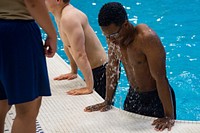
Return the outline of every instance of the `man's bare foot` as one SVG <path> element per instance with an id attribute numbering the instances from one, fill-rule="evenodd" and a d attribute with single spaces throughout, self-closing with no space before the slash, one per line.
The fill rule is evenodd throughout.
<path id="1" fill-rule="evenodd" d="M 89 89 L 85 87 L 84 88 L 76 89 L 71 90 L 67 92 L 67 94 L 72 95 L 79 95 L 90 94 L 94 91 L 90 89 Z"/>
<path id="2" fill-rule="evenodd" d="M 67 80 L 65 79 L 70 80 L 77 78 L 77 74 L 67 73 L 69 74 L 63 74 L 59 76 L 54 78 L 54 80 Z"/>

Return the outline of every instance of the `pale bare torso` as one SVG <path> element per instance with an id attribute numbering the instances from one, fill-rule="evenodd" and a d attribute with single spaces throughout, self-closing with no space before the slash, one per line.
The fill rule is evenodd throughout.
<path id="1" fill-rule="evenodd" d="M 98 67 L 107 62 L 107 56 L 100 42 L 95 33 L 91 27 L 88 22 L 87 16 L 82 12 L 71 5 L 68 5 L 63 9 L 62 14 L 64 14 L 63 17 L 65 17 L 69 16 L 70 19 L 74 19 L 72 20 L 75 21 L 79 22 L 81 26 L 80 30 L 83 30 L 84 36 L 85 46 L 85 50 L 92 69 Z M 64 23 L 62 23 L 62 16 L 60 19 L 56 19 L 57 23 L 58 23 L 58 27 L 60 34 L 60 35 L 65 46 L 69 51 L 72 56 L 74 55 L 73 51 L 71 51 L 71 47 L 72 43 L 70 43 L 70 41 L 64 30 L 67 30 L 62 26 L 66 24 Z M 77 44 L 72 44 L 75 45 Z"/>

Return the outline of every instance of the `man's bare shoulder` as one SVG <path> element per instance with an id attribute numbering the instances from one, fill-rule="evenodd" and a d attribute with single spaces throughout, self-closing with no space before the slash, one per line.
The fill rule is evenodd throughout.
<path id="1" fill-rule="evenodd" d="M 83 12 L 76 8 L 72 8 L 74 9 L 66 10 L 66 12 L 63 12 L 62 15 L 60 22 L 61 24 L 67 26 L 68 28 L 73 27 L 79 25 L 85 25 L 83 24 L 88 22 L 88 18 L 87 17 Z"/>
<path id="2" fill-rule="evenodd" d="M 158 39 L 158 37 L 154 30 L 149 27 L 148 25 L 144 24 L 140 24 L 136 26 L 135 29 L 137 30 L 138 36 L 139 37 L 145 39 L 150 39 L 155 38 L 153 39 Z"/>
<path id="3" fill-rule="evenodd" d="M 148 25 L 144 24 L 137 24 L 139 25 L 135 26 L 136 29 L 142 31 L 144 31 L 150 29 Z"/>
<path id="4" fill-rule="evenodd" d="M 135 28 L 138 32 L 142 34 L 149 33 L 149 31 L 153 31 L 148 25 L 144 24 L 137 24 L 139 25 L 135 26 Z"/>
<path id="5" fill-rule="evenodd" d="M 147 25 L 143 23 L 140 23 L 142 24 L 138 24 L 138 25 L 134 27 L 139 28 L 148 28 L 148 25 Z"/>
<path id="6" fill-rule="evenodd" d="M 162 44 L 159 37 L 158 36 L 155 32 L 155 31 L 150 28 L 150 27 L 145 24 L 140 24 L 135 27 L 137 31 L 138 35 L 137 33 L 137 39 L 140 45 L 138 45 L 140 48 L 146 51 L 148 49 L 149 49 L 148 51 L 154 48 L 155 47 L 160 48 L 158 47 L 162 47 Z"/>

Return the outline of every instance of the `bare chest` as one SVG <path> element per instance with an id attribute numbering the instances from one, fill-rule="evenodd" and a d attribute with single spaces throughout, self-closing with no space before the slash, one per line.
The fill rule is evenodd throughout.
<path id="1" fill-rule="evenodd" d="M 145 55 L 140 48 L 134 47 L 133 47 L 129 46 L 131 47 L 121 48 L 121 59 L 125 64 L 130 65 L 130 66 L 135 68 L 136 66 L 136 68 L 144 64 L 145 63 L 146 65 L 146 57 Z"/>

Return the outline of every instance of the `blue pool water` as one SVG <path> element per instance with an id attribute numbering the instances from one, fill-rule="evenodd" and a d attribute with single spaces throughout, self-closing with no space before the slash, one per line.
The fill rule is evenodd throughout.
<path id="1" fill-rule="evenodd" d="M 130 22 L 136 25 L 141 23 L 145 23 L 157 32 L 165 48 L 167 55 L 166 65 L 167 71 L 167 76 L 171 85 L 174 89 L 176 95 L 177 107 L 177 119 L 182 120 L 200 120 L 200 68 L 199 70 L 200 62 L 200 55 L 198 54 L 200 50 L 200 0 L 156 0 L 152 1 L 142 0 L 114 0 L 122 3 L 127 11 Z M 88 17 L 90 24 L 93 28 L 102 43 L 102 44 L 107 52 L 107 45 L 105 39 L 102 34 L 97 22 L 97 18 L 99 10 L 104 3 L 109 2 L 109 0 L 82 0 L 74 1 L 72 0 L 72 4 L 76 7 L 83 11 Z M 120 82 L 116 93 L 115 100 L 115 106 L 119 108 L 123 108 L 123 102 L 127 92 L 128 84 L 125 73 L 123 67 L 122 69 Z M 63 49 L 62 42 L 58 37 L 58 54 L 68 63 L 69 63 Z M 82 74 L 79 72 L 80 76 Z"/>

